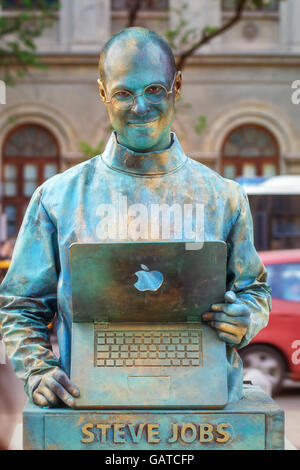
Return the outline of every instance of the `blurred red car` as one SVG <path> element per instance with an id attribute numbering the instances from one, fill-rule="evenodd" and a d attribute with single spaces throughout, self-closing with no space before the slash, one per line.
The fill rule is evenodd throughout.
<path id="1" fill-rule="evenodd" d="M 245 370 L 252 368 L 261 370 L 267 376 L 272 386 L 272 392 L 277 393 L 280 389 L 284 378 L 290 378 L 300 382 L 300 249 L 259 252 L 260 256 L 268 271 L 268 281 L 272 288 L 272 308 L 268 325 L 258 333 L 249 345 L 239 351 L 243 361 Z"/>

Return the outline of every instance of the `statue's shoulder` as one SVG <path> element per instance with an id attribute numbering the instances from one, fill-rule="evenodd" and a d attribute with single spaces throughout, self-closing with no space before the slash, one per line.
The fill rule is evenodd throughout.
<path id="1" fill-rule="evenodd" d="M 98 177 L 102 167 L 101 162 L 101 156 L 98 155 L 88 160 L 75 165 L 68 169 L 55 175 L 44 182 L 39 188 L 39 197 L 41 197 L 45 207 L 59 207 L 61 204 L 66 205 L 75 194 L 82 191 L 82 188 L 90 184 L 93 178 Z"/>
<path id="2" fill-rule="evenodd" d="M 236 193 L 244 192 L 242 186 L 234 180 L 228 179 L 222 176 L 214 170 L 205 165 L 198 161 L 188 157 L 189 166 L 189 170 L 195 178 L 200 180 L 202 184 L 206 184 L 206 185 Z"/>
<path id="3" fill-rule="evenodd" d="M 86 179 L 97 170 L 101 167 L 100 163 L 101 159 L 101 154 L 83 162 L 77 164 L 53 176 L 44 182 L 42 186 L 43 190 L 46 191 L 53 189 L 57 190 L 60 185 L 61 188 L 78 183 L 83 184 Z"/>
<path id="4" fill-rule="evenodd" d="M 222 200 L 222 203 L 233 213 L 240 210 L 242 206 L 247 205 L 247 196 L 243 187 L 237 182 L 233 180 L 225 178 L 207 166 L 195 160 L 189 159 L 189 174 L 188 179 L 191 185 L 202 189 L 208 199 L 212 200 Z"/>

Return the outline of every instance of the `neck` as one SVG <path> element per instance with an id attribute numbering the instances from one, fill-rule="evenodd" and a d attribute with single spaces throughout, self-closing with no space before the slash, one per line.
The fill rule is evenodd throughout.
<path id="1" fill-rule="evenodd" d="M 169 148 L 172 142 L 172 138 L 171 133 L 169 130 L 168 132 L 162 135 L 159 141 L 154 144 L 153 146 L 147 147 L 137 147 L 134 145 L 132 145 L 120 136 L 117 133 L 116 136 L 117 142 L 121 145 L 134 152 L 139 153 L 146 153 L 167 150 L 165 149 Z"/>
<path id="2" fill-rule="evenodd" d="M 186 163 L 187 159 L 174 133 L 170 133 L 170 139 L 169 146 L 161 150 L 155 150 L 148 152 L 143 152 L 130 149 L 117 142 L 116 135 L 114 132 L 110 138 L 102 155 L 102 159 L 106 165 L 112 168 L 112 169 L 138 176 L 158 176 L 175 171 L 182 167 Z"/>

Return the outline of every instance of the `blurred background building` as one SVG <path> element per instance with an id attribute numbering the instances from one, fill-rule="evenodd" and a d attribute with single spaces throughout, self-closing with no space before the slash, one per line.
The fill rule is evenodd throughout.
<path id="1" fill-rule="evenodd" d="M 292 82 L 300 77 L 300 31 L 297 20 L 300 16 L 300 2 L 296 0 L 270 1 L 259 8 L 245 10 L 241 19 L 232 27 L 197 50 L 186 62 L 183 73 L 184 87 L 173 127 L 178 135 L 187 154 L 226 176 L 253 185 L 277 175 L 300 175 L 300 105 L 292 104 Z M 2 258 L 7 257 L 23 217 L 24 211 L 35 188 L 52 175 L 100 152 L 111 131 L 104 107 L 99 99 L 96 81 L 98 77 L 97 63 L 100 49 L 112 35 L 129 25 L 128 0 L 60 0 L 55 20 L 37 41 L 38 51 L 49 69 L 33 69 L 13 87 L 8 87 L 6 105 L 0 105 L 0 135 L 2 198 L 2 240 L 10 240 L 2 248 Z M 133 24 L 147 27 L 171 38 L 180 37 L 178 30 L 182 29 L 178 50 L 192 41 L 207 28 L 217 28 L 225 24 L 233 15 L 234 0 L 143 0 Z M 261 197 L 250 197 L 254 217 L 256 244 L 258 249 L 291 248 L 300 246 L 299 181 L 296 177 L 293 181 L 292 199 L 290 178 L 286 182 L 281 198 L 269 198 L 267 203 L 261 203 Z M 11 0 L 3 7 L 2 14 L 9 17 L 20 14 L 20 1 Z M 275 192 L 278 178 L 274 178 Z"/>

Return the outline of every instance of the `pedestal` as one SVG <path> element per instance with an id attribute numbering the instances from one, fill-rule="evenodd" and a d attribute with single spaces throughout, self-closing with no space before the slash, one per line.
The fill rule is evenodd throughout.
<path id="1" fill-rule="evenodd" d="M 185 410 L 181 409 L 143 410 L 130 409 L 104 410 L 42 409 L 32 404 L 27 405 L 23 414 L 23 437 L 24 449 L 69 450 L 108 450 L 112 451 L 123 450 L 209 450 L 213 449 L 232 450 L 284 450 L 284 413 L 273 400 L 258 387 L 250 386 L 244 386 L 243 397 L 240 401 L 229 404 L 224 410 Z"/>

